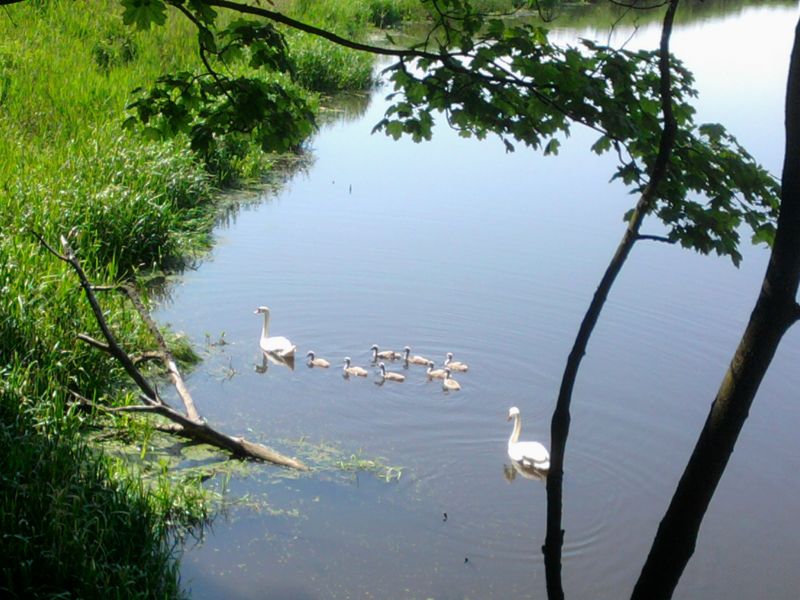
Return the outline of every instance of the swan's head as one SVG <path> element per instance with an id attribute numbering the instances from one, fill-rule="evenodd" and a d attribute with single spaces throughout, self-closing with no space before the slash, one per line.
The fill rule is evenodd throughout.
<path id="1" fill-rule="evenodd" d="M 344 360 L 345 366 L 347 366 L 349 367 L 351 362 L 351 358 L 349 357 L 345 357 Z"/>
<path id="2" fill-rule="evenodd" d="M 382 361 L 378 365 L 379 368 L 382 374 L 385 375 L 386 370 L 385 365 Z"/>
<path id="3" fill-rule="evenodd" d="M 515 406 L 509 409 L 508 417 L 507 420 L 511 420 L 515 418 L 519 417 L 520 413 L 519 409 Z"/>
<path id="4" fill-rule="evenodd" d="M 452 352 L 447 352 L 446 355 L 446 359 L 447 361 L 451 361 L 452 360 L 454 355 L 453 354 Z"/>
<path id="5" fill-rule="evenodd" d="M 408 355 L 410 353 L 411 349 L 409 346 L 405 346 L 403 352 Z"/>
<path id="6" fill-rule="evenodd" d="M 311 359 L 313 360 L 315 356 L 315 353 L 312 351 L 308 351 L 306 356 Z"/>
<path id="7" fill-rule="evenodd" d="M 259 306 L 254 312 L 254 314 L 259 314 L 263 313 L 268 314 L 270 309 L 266 306 Z"/>
<path id="8" fill-rule="evenodd" d="M 446 367 L 444 370 L 445 372 L 445 377 L 448 378 L 451 376 L 451 369 Z"/>
<path id="9" fill-rule="evenodd" d="M 370 349 L 370 350 L 374 352 L 378 352 L 379 348 L 377 344 L 373 344 Z"/>

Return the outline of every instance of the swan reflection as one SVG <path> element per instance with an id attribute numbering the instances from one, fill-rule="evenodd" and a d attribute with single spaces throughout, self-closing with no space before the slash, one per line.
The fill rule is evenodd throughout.
<path id="1" fill-rule="evenodd" d="M 261 364 L 255 366 L 255 371 L 260 374 L 267 373 L 270 363 L 288 368 L 293 371 L 295 364 L 294 355 L 286 357 L 279 356 L 268 352 L 262 352 L 262 360 Z"/>
<path id="2" fill-rule="evenodd" d="M 548 471 L 535 468 L 531 466 L 525 466 L 519 463 L 513 461 L 503 465 L 503 475 L 507 482 L 511 483 L 519 475 L 526 479 L 540 481 L 546 481 Z"/>

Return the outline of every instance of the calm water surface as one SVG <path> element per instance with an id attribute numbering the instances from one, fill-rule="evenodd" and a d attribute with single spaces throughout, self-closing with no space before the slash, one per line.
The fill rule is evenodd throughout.
<path id="1" fill-rule="evenodd" d="M 614 163 L 587 152 L 593 137 L 577 130 L 556 159 L 523 150 L 506 155 L 500 142 L 464 140 L 442 126 L 430 143 L 395 142 L 369 132 L 385 111 L 382 91 L 373 97 L 362 114 L 324 127 L 313 142 L 313 165 L 292 178 L 281 192 L 240 211 L 217 230 L 218 245 L 206 262 L 184 276 L 156 316 L 186 334 L 209 358 L 187 378 L 201 413 L 224 430 L 260 440 L 315 463 L 307 448 L 324 444 L 403 468 L 401 480 L 387 483 L 369 473 L 343 474 L 326 467 L 296 479 L 269 465 L 229 481 L 230 497 L 253 500 L 233 505 L 182 558 L 183 581 L 195 598 L 544 598 L 545 592 L 541 547 L 546 527 L 544 483 L 508 475 L 505 453 L 508 407 L 518 405 L 523 414 L 523 438 L 549 442 L 549 421 L 567 353 L 597 283 L 623 231 L 621 215 L 634 201 L 621 186 L 607 183 Z M 629 594 L 755 300 L 768 255 L 764 248 L 746 248 L 743 267 L 662 244 L 639 244 L 619 278 L 589 346 L 573 397 L 573 423 L 566 457 L 564 585 L 569 598 L 616 599 Z M 675 595 L 680 598 L 797 598 L 800 591 L 797 515 L 800 508 L 800 441 L 795 430 L 800 418 L 800 329 L 784 338 L 703 525 L 696 553 Z M 676 28 L 672 48 L 695 73 L 700 91 L 699 120 L 723 122 L 765 166 L 780 174 L 783 143 L 783 93 L 797 7 L 750 8 Z M 421 366 L 408 369 L 406 383 L 376 385 L 376 378 L 344 380 L 339 369 L 308 369 L 300 360 L 309 349 L 339 365 L 345 355 L 368 367 L 371 344 L 421 353 L 441 363 L 447 350 L 471 365 L 458 393 L 443 393 L 439 384 L 427 382 Z M 252 311 L 263 303 L 272 309 L 272 334 L 289 336 L 299 347 L 295 370 L 275 366 L 258 373 L 260 320 Z M 642 26 L 630 45 L 655 46 L 658 26 Z M 560 32 L 560 36 L 605 36 L 608 32 Z M 206 346 L 224 334 L 226 346 Z M 659 233 L 654 221 L 644 231 Z M 617 31 L 618 43 L 631 33 Z"/>

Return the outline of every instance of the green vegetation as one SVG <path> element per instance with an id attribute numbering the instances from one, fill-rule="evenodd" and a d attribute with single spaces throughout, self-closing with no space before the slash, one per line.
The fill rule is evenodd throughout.
<path id="1" fill-rule="evenodd" d="M 77 597 L 174 597 L 180 595 L 173 541 L 176 528 L 195 526 L 208 518 L 211 498 L 194 480 L 177 481 L 164 470 L 144 478 L 131 461 L 102 455 L 83 433 L 97 418 L 79 412 L 69 403 L 69 389 L 102 403 L 125 401 L 120 370 L 108 357 L 75 341 L 78 331 L 98 335 L 95 323 L 70 271 L 41 248 L 32 231 L 53 242 L 74 228 L 73 243 L 89 275 L 100 284 L 138 277 L 150 270 L 173 267 L 207 246 L 219 188 L 266 175 L 274 160 L 243 137 L 220 135 L 212 151 L 200 156 L 192 152 L 186 135 L 164 140 L 122 127 L 133 88 L 149 85 L 166 71 L 200 72 L 194 27 L 184 18 L 171 18 L 165 26 L 141 33 L 122 25 L 121 6 L 109 0 L 96 0 L 78 11 L 72 2 L 56 1 L 8 5 L 0 15 L 0 133 L 5 142 L 0 149 L 0 532 L 0 592 L 18 597 L 49 596 L 65 593 Z M 323 50 L 312 40 L 297 41 L 292 50 L 300 81 L 317 91 L 369 87 L 372 63 L 362 57 L 344 59 L 344 51 Z M 110 292 L 100 299 L 123 344 L 130 349 L 152 347 L 134 313 Z M 317 102 L 313 91 L 297 90 L 312 110 Z M 149 435 L 147 426 L 130 429 L 130 436 Z M 230 63 L 233 70 L 248 71 L 242 61 Z"/>

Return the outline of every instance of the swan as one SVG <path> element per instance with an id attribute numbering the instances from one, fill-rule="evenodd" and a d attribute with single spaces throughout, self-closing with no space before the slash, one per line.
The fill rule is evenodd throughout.
<path id="1" fill-rule="evenodd" d="M 264 321 L 260 341 L 260 346 L 263 351 L 283 358 L 294 357 L 296 349 L 296 347 L 290 340 L 283 336 L 268 336 L 270 314 L 268 306 L 261 306 L 254 310 L 255 314 L 264 313 Z"/>
<path id="2" fill-rule="evenodd" d="M 405 376 L 399 373 L 388 371 L 386 371 L 385 364 L 381 361 L 378 366 L 381 372 L 381 379 L 398 382 L 402 382 L 405 380 Z"/>
<path id="3" fill-rule="evenodd" d="M 453 361 L 453 353 L 449 351 L 446 355 L 446 359 L 444 363 L 444 366 L 451 369 L 452 371 L 465 372 L 469 369 L 468 365 L 462 362 L 458 361 Z"/>
<path id="4" fill-rule="evenodd" d="M 533 441 L 518 442 L 521 431 L 521 418 L 519 409 L 516 407 L 510 407 L 508 415 L 508 420 L 514 420 L 513 429 L 508 441 L 508 455 L 513 462 L 520 463 L 523 467 L 534 468 L 544 471 L 548 470 L 550 466 L 550 456 L 548 450 L 541 443 Z"/>
<path id="5" fill-rule="evenodd" d="M 426 372 L 429 379 L 444 379 L 446 374 L 444 368 L 434 369 L 433 363 L 430 363 L 428 368 Z"/>
<path id="6" fill-rule="evenodd" d="M 391 350 L 379 351 L 379 347 L 375 343 L 371 348 L 373 355 L 372 361 L 375 362 L 379 359 L 383 359 L 396 360 L 402 358 L 403 354 Z"/>
<path id="7" fill-rule="evenodd" d="M 460 384 L 455 380 L 451 378 L 451 371 L 449 368 L 445 368 L 445 375 L 442 382 L 442 386 L 444 390 L 449 391 L 457 391 L 461 389 Z"/>
<path id="8" fill-rule="evenodd" d="M 348 377 L 351 375 L 362 377 L 367 377 L 369 371 L 359 366 L 351 366 L 351 358 L 346 356 L 344 360 L 343 371 L 343 376 Z"/>
<path id="9" fill-rule="evenodd" d="M 420 365 L 433 366 L 433 361 L 421 356 L 415 355 L 410 357 L 411 348 L 405 345 L 403 354 L 405 363 L 415 364 Z"/>
<path id="10" fill-rule="evenodd" d="M 321 358 L 316 358 L 314 351 L 308 351 L 307 355 L 308 363 L 307 361 L 308 366 L 313 367 L 329 368 L 330 362 L 328 360 Z"/>

